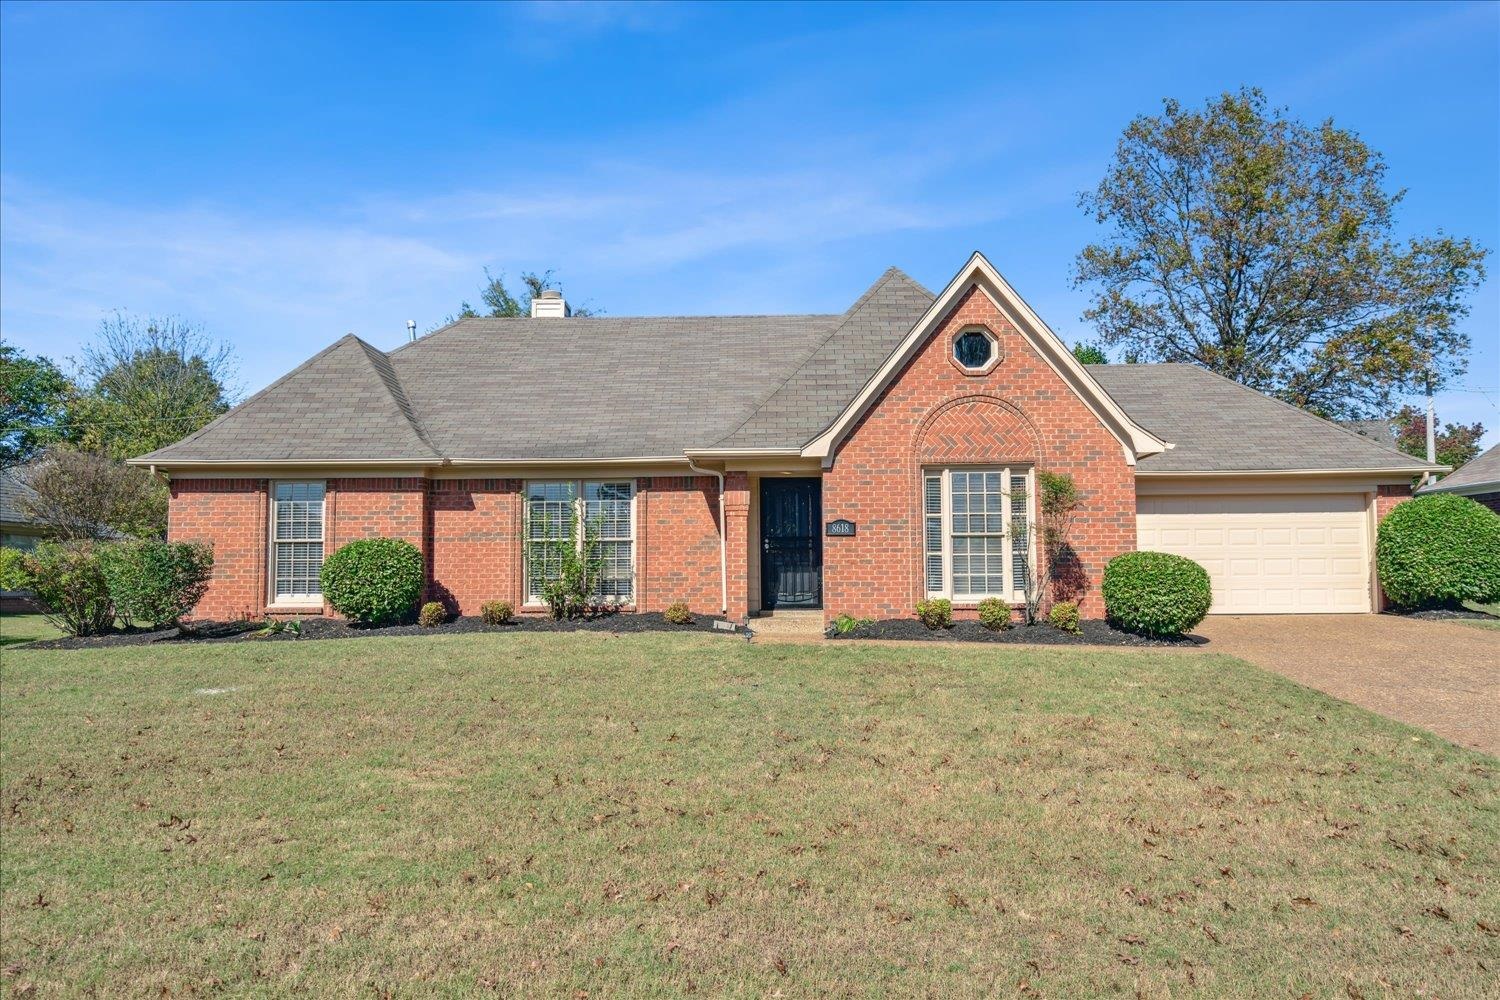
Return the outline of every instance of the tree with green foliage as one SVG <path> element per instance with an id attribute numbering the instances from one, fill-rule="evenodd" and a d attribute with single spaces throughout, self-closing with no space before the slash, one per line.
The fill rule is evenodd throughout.
<path id="1" fill-rule="evenodd" d="M 479 295 L 485 312 L 477 309 L 467 301 L 462 302 L 459 314 L 447 318 L 444 323 L 451 323 L 458 319 L 482 317 L 505 318 L 530 317 L 532 301 L 544 291 L 561 289 L 554 279 L 554 271 L 550 269 L 540 274 L 524 271 L 521 276 L 522 285 L 519 298 L 506 287 L 504 274 L 493 275 L 487 266 L 484 270 L 486 282 Z M 569 316 L 581 318 L 597 315 L 597 310 L 587 306 L 569 305 Z"/>
<path id="2" fill-rule="evenodd" d="M 8 467 L 28 461 L 49 445 L 65 438 L 67 404 L 74 387 L 57 365 L 45 357 L 29 358 L 13 345 L 0 343 L 0 467 Z"/>
<path id="3" fill-rule="evenodd" d="M 1483 424 L 1478 422 L 1467 425 L 1450 423 L 1444 424 L 1439 420 L 1434 422 L 1436 461 L 1457 469 L 1478 455 L 1485 430 Z M 1426 460 L 1426 412 L 1412 405 L 1405 405 L 1391 421 L 1399 448 L 1407 454 Z"/>
<path id="4" fill-rule="evenodd" d="M 1325 121 L 1311 127 L 1268 105 L 1263 93 L 1249 88 L 1215 97 L 1196 110 L 1167 99 L 1162 115 L 1134 118 L 1120 140 L 1113 163 L 1096 189 L 1081 196 L 1080 204 L 1109 233 L 1079 253 L 1074 283 L 1094 288 L 1085 319 L 1096 324 L 1106 346 L 1122 345 L 1145 360 L 1193 363 L 1322 415 L 1347 418 L 1389 414 L 1397 398 L 1440 388 L 1465 371 L 1470 339 L 1459 324 L 1469 313 L 1468 296 L 1484 279 L 1487 251 L 1470 240 L 1442 233 L 1398 241 L 1393 234 L 1394 212 L 1404 192 L 1386 190 L 1384 160 L 1353 132 Z"/>
<path id="5" fill-rule="evenodd" d="M 82 391 L 69 407 L 70 436 L 81 448 L 121 459 L 137 456 L 174 442 L 195 431 L 230 409 L 235 368 L 232 347 L 209 336 L 200 326 L 176 318 L 136 317 L 119 311 L 103 321 L 96 341 L 85 349 L 79 368 Z"/>
<path id="6" fill-rule="evenodd" d="M 116 458 L 57 445 L 33 461 L 26 471 L 27 489 L 18 502 L 21 512 L 43 528 L 47 537 L 68 540 L 101 540 L 125 535 L 143 538 L 160 537 L 166 533 L 168 491 L 144 469 L 128 466 Z"/>
<path id="7" fill-rule="evenodd" d="M 1073 347 L 1072 351 L 1075 357 L 1080 363 L 1088 365 L 1109 363 L 1107 355 L 1097 343 L 1091 342 L 1080 342 Z"/>

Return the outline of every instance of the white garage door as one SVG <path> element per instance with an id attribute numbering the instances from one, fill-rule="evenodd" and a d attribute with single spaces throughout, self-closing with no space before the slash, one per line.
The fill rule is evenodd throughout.
<path id="1" fill-rule="evenodd" d="M 1138 548 L 1184 555 L 1203 565 L 1212 580 L 1214 614 L 1369 612 L 1370 594 L 1365 498 L 1358 494 L 1289 495 L 1193 497 L 1141 497 L 1138 501 Z"/>

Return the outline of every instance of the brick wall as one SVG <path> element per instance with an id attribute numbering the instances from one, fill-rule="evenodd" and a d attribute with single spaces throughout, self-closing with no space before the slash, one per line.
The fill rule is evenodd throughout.
<path id="1" fill-rule="evenodd" d="M 522 482 L 514 479 L 481 479 L 432 481 L 429 503 L 430 598 L 444 603 L 453 612 L 478 615 L 481 604 L 491 600 L 504 600 L 519 608 L 523 601 L 523 572 L 520 542 L 524 520 Z"/>
<path id="2" fill-rule="evenodd" d="M 677 601 L 685 601 L 695 613 L 718 614 L 721 605 L 718 521 L 718 483 L 714 477 L 671 477 L 640 478 L 637 483 L 636 568 L 637 605 L 643 611 L 658 611 Z"/>
<path id="3" fill-rule="evenodd" d="M 417 478 L 339 478 L 328 480 L 325 502 L 325 551 L 329 553 L 354 539 L 380 536 L 407 539 L 423 551 L 428 569 L 427 599 L 440 600 L 455 612 L 475 615 L 486 600 L 507 600 L 519 609 L 524 602 L 523 548 L 524 501 L 521 481 L 512 479 L 428 480 Z M 637 606 L 642 610 L 660 610 L 680 599 L 698 613 L 717 614 L 720 606 L 717 481 L 711 477 L 659 477 L 637 479 L 636 524 Z M 266 479 L 188 479 L 172 481 L 168 533 L 173 540 L 204 541 L 215 547 L 215 575 L 194 617 L 220 619 L 259 617 L 266 612 L 269 506 Z M 744 536 L 746 487 L 742 474 L 732 495 L 740 499 L 737 521 Z M 747 543 L 741 536 L 741 573 Z"/>
<path id="4" fill-rule="evenodd" d="M 857 537 L 825 539 L 824 606 L 827 618 L 841 613 L 878 618 L 909 616 L 923 594 L 920 471 L 923 465 L 940 463 L 1033 464 L 1042 469 L 1072 475 L 1084 502 L 1071 536 L 1085 581 L 1080 606 L 1084 617 L 1104 616 L 1098 586 L 1105 561 L 1136 546 L 1134 476 L 1119 442 L 979 290 L 972 288 L 853 429 L 823 479 L 824 518 L 849 518 L 859 523 Z M 965 374 L 950 363 L 951 336 L 968 325 L 982 325 L 998 337 L 1004 360 L 981 377 Z"/>
<path id="5" fill-rule="evenodd" d="M 259 616 L 266 605 L 268 561 L 267 482 L 263 479 L 183 479 L 170 482 L 168 539 L 208 543 L 213 547 L 215 560 L 212 578 L 204 597 L 194 612 L 194 617 L 227 620 Z"/>
<path id="6" fill-rule="evenodd" d="M 1396 506 L 1412 498 L 1413 491 L 1410 485 L 1383 485 L 1377 487 L 1376 504 L 1376 510 L 1377 522 L 1384 519 Z"/>

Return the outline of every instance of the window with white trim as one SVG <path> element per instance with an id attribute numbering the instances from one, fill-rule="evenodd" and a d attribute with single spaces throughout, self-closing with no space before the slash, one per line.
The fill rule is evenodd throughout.
<path id="1" fill-rule="evenodd" d="M 598 558 L 601 571 L 594 583 L 594 598 L 602 603 L 627 604 L 633 599 L 634 515 L 634 480 L 552 480 L 526 483 L 527 597 L 529 603 L 543 603 L 542 585 L 561 576 L 564 553 L 570 547 L 581 555 L 587 550 Z"/>
<path id="2" fill-rule="evenodd" d="M 953 467 L 928 469 L 923 473 L 924 575 L 926 594 L 968 604 L 990 596 L 1012 601 L 1022 601 L 1030 568 L 1032 470 L 1027 467 Z"/>
<path id="3" fill-rule="evenodd" d="M 271 550 L 272 604 L 322 604 L 320 574 L 324 553 L 324 517 L 325 483 L 321 481 L 274 482 L 270 520 Z"/>

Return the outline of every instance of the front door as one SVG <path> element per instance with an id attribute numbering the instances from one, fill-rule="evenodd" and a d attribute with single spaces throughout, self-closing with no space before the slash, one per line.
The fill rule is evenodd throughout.
<path id="1" fill-rule="evenodd" d="M 822 540 L 821 531 L 821 481 L 817 478 L 766 478 L 761 480 L 760 508 L 761 514 L 760 532 L 762 549 L 761 577 L 763 609 L 821 607 Z"/>

